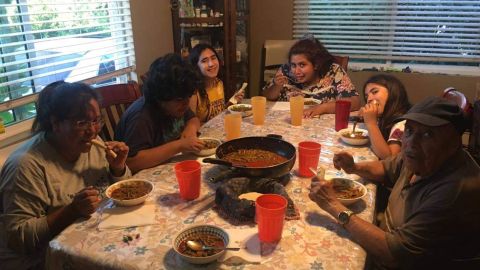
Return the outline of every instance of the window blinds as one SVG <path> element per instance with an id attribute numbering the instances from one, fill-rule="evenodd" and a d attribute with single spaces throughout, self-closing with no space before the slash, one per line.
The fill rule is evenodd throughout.
<path id="1" fill-rule="evenodd" d="M 97 76 L 111 83 L 117 80 L 112 78 L 132 71 L 135 63 L 129 0 L 106 0 L 102 1 L 88 0 L 0 0 L 0 105 L 0 111 L 23 105 L 34 100 L 33 94 L 39 91 L 48 84 L 58 80 L 73 81 L 94 81 Z"/>
<path id="2" fill-rule="evenodd" d="M 377 62 L 418 63 L 440 65 L 473 66 L 478 68 L 480 64 L 480 1 L 476 0 L 459 1 L 407 0 L 388 1 L 380 0 L 294 0 L 293 33 L 295 40 L 309 33 L 314 34 L 332 53 L 348 55 L 352 58 L 364 62 Z"/>

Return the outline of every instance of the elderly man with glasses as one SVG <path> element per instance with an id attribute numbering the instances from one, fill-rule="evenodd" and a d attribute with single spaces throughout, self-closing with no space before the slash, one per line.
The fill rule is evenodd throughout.
<path id="1" fill-rule="evenodd" d="M 355 163 L 351 155 L 345 152 L 337 153 L 333 159 L 335 167 L 360 176 L 366 179 L 392 187 L 384 220 L 378 227 L 361 219 L 337 200 L 331 184 L 321 179 L 313 178 L 310 198 L 327 212 L 336 218 L 352 236 L 374 259 L 378 268 L 409 269 L 480 269 L 480 169 L 468 153 L 462 149 L 461 136 L 465 128 L 465 121 L 461 110 L 457 105 L 439 97 L 430 97 L 413 106 L 402 118 L 406 120 L 401 154 L 381 161 Z"/>

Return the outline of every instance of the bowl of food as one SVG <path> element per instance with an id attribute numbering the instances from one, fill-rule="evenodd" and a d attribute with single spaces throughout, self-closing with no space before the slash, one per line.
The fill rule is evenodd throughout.
<path id="1" fill-rule="evenodd" d="M 154 186 L 152 182 L 142 179 L 137 179 L 133 178 L 119 181 L 111 185 L 107 188 L 105 192 L 106 196 L 114 201 L 117 205 L 122 206 L 132 206 L 137 205 L 143 203 L 153 190 Z"/>
<path id="2" fill-rule="evenodd" d="M 187 228 L 178 233 L 175 237 L 173 243 L 173 248 L 180 257 L 188 262 L 195 264 L 204 264 L 212 262 L 216 260 L 224 254 L 226 250 L 218 249 L 194 250 L 186 243 L 189 241 L 194 241 L 198 243 L 202 243 L 204 246 L 220 248 L 227 247 L 229 242 L 229 237 L 227 232 L 217 226 L 209 225 L 196 225 Z"/>
<path id="3" fill-rule="evenodd" d="M 347 128 L 345 129 L 339 130 L 337 134 L 339 135 L 342 141 L 348 144 L 353 145 L 359 146 L 360 145 L 364 145 L 368 143 L 369 139 L 368 135 L 368 131 L 364 129 L 356 128 L 354 133 L 353 133 L 351 128 Z"/>
<path id="4" fill-rule="evenodd" d="M 204 143 L 203 149 L 194 153 L 199 156 L 209 156 L 215 154 L 215 152 L 218 146 L 222 143 L 219 139 L 208 137 L 200 137 L 202 138 L 198 138 Z"/>
<path id="5" fill-rule="evenodd" d="M 367 193 L 367 188 L 362 184 L 354 180 L 349 179 L 345 178 L 333 178 L 329 180 L 332 181 L 334 190 L 335 190 L 336 196 L 343 205 L 349 205 L 354 203 L 362 199 Z"/>
<path id="6" fill-rule="evenodd" d="M 231 105 L 227 108 L 230 113 L 239 113 L 243 116 L 241 117 L 247 117 L 253 114 L 252 107 L 252 105 L 248 104 L 234 104 L 236 105 Z"/>
<path id="7" fill-rule="evenodd" d="M 317 105 L 322 103 L 318 100 L 313 98 L 305 98 L 304 101 L 304 107 L 311 107 Z"/>

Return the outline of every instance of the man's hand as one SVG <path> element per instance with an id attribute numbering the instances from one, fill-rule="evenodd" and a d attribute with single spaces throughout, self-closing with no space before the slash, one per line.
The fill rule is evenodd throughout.
<path id="1" fill-rule="evenodd" d="M 311 189 L 309 194 L 309 198 L 317 204 L 321 208 L 326 211 L 335 216 L 337 209 L 342 207 L 341 202 L 336 198 L 336 194 L 333 188 L 331 181 L 327 181 L 323 179 L 318 179 L 317 177 L 313 177 L 311 184 Z"/>
<path id="2" fill-rule="evenodd" d="M 349 153 L 345 152 L 334 153 L 333 161 L 334 167 L 339 170 L 343 169 L 346 173 L 351 174 L 356 172 L 356 166 L 353 158 Z"/>

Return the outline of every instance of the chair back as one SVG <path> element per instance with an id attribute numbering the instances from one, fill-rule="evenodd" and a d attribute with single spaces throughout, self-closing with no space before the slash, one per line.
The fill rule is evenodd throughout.
<path id="1" fill-rule="evenodd" d="M 261 58 L 260 85 L 262 87 L 275 76 L 275 74 L 281 65 L 288 62 L 288 53 L 290 49 L 294 44 L 298 40 L 265 40 L 262 50 Z M 347 72 L 349 57 L 347 56 L 340 56 L 334 55 L 334 62 L 338 64 Z"/>
<path id="2" fill-rule="evenodd" d="M 100 103 L 101 114 L 105 122 L 105 124 L 100 133 L 100 135 L 104 140 L 109 141 L 114 139 L 114 133 L 116 126 L 122 115 L 128 107 L 132 103 L 141 96 L 141 92 L 138 83 L 134 81 L 123 84 L 118 84 L 99 87 L 95 89 L 101 98 L 101 105 Z"/>

